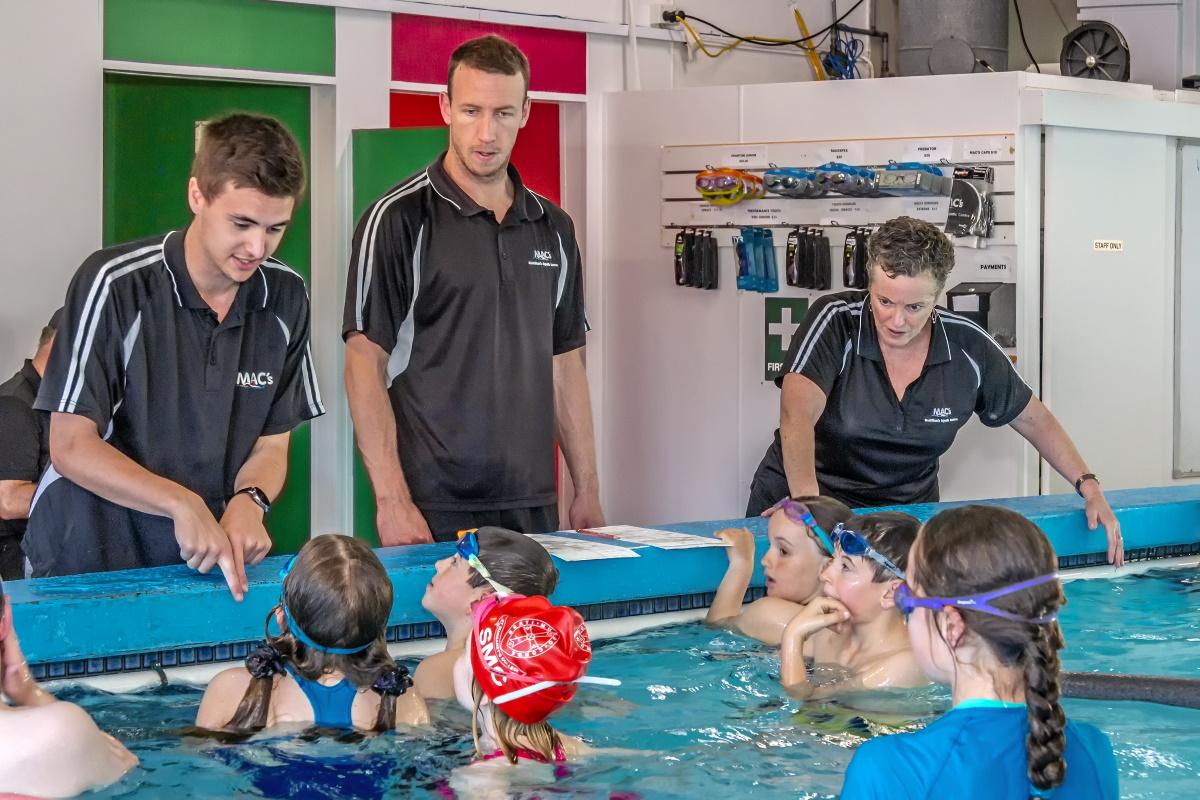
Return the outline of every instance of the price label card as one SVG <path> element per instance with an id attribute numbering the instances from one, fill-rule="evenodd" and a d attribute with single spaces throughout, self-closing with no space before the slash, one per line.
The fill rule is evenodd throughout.
<path id="1" fill-rule="evenodd" d="M 822 214 L 820 224 L 824 226 L 839 224 L 844 226 L 865 225 L 869 222 L 868 206 L 866 199 L 852 198 L 842 198 L 826 200 L 826 206 Z"/>
<path id="2" fill-rule="evenodd" d="M 942 158 L 949 160 L 952 156 L 952 140 L 912 140 L 905 144 L 900 161 L 934 164 L 939 163 Z"/>
<path id="3" fill-rule="evenodd" d="M 741 169 L 767 168 L 769 166 L 768 149 L 766 145 L 744 145 L 731 148 L 723 152 L 721 163 L 713 166 L 724 167 L 729 167 Z"/>
<path id="4" fill-rule="evenodd" d="M 695 204 L 691 222 L 702 225 L 718 225 L 731 224 L 735 221 L 734 212 L 735 206 L 718 206 L 705 202 Z"/>
<path id="5" fill-rule="evenodd" d="M 913 218 L 941 225 L 946 223 L 949 207 L 950 197 L 911 197 L 904 199 L 904 214 Z"/>
<path id="6" fill-rule="evenodd" d="M 764 225 L 783 224 L 789 221 L 785 217 L 785 209 L 783 201 L 777 198 L 739 203 L 736 207 L 739 211 L 738 217 L 740 221 L 746 224 Z"/>
<path id="7" fill-rule="evenodd" d="M 841 162 L 854 165 L 861 164 L 865 156 L 865 147 L 863 142 L 822 142 L 811 145 L 816 156 L 817 162 L 814 166 L 830 162 Z"/>
<path id="8" fill-rule="evenodd" d="M 1004 137 L 972 137 L 962 140 L 962 155 L 961 160 L 968 163 L 973 162 L 1006 161 L 1013 158 L 1010 146 Z"/>

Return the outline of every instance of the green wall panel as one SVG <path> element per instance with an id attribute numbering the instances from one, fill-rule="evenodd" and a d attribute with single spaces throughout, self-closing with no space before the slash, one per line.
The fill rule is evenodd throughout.
<path id="1" fill-rule="evenodd" d="M 250 0 L 104 0 L 104 55 L 105 59 L 174 64 L 198 65 L 328 75 L 334 75 L 334 8 Z"/>
<path id="2" fill-rule="evenodd" d="M 310 127 L 308 88 L 107 74 L 104 89 L 104 242 L 106 246 L 182 227 L 192 219 L 186 200 L 186 189 L 194 148 L 195 122 L 236 110 L 270 114 L 282 120 L 297 137 L 309 161 Z M 267 520 L 278 552 L 295 552 L 310 534 L 310 435 L 307 424 L 293 433 L 287 486 Z M 311 219 L 308 203 L 299 206 L 277 256 L 308 278 L 310 274 Z"/>
<path id="3" fill-rule="evenodd" d="M 424 128 L 359 130 L 352 132 L 353 209 L 356 222 L 368 205 L 405 177 L 427 166 L 447 145 L 447 127 Z M 378 546 L 378 541 L 375 530 L 375 506 L 372 489 L 360 458 L 356 456 L 354 470 L 354 534 Z"/>

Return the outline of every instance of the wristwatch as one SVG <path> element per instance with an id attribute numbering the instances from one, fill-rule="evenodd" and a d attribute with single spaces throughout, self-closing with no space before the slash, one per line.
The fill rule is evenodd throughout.
<path id="1" fill-rule="evenodd" d="M 1094 480 L 1099 483 L 1097 476 L 1091 473 L 1085 473 L 1078 478 L 1075 483 L 1075 490 L 1082 498 L 1081 484 L 1087 480 Z"/>
<path id="2" fill-rule="evenodd" d="M 234 496 L 246 494 L 263 510 L 264 514 L 268 513 L 271 507 L 266 494 L 260 488 L 251 486 L 242 489 L 235 492 Z"/>

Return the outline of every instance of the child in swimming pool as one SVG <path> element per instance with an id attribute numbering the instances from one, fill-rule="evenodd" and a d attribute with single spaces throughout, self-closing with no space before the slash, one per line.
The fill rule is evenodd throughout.
<path id="1" fill-rule="evenodd" d="M 268 616 L 266 644 L 252 652 L 244 668 L 227 669 L 215 676 L 206 689 L 195 721 L 198 727 L 248 733 L 283 722 L 311 723 L 319 727 L 385 731 L 402 724 L 421 724 L 429 720 L 424 700 L 414 689 L 406 667 L 396 665 L 387 650 L 385 631 L 393 600 L 392 582 L 377 556 L 362 539 L 326 533 L 307 542 L 284 570 L 281 601 Z M 274 620 L 282 633 L 270 635 L 270 621 Z"/>
<path id="2" fill-rule="evenodd" d="M 16 798 L 20 796 L 67 797 L 112 783 L 138 764 L 138 759 L 114 738 L 101 731 L 85 710 L 74 704 L 61 701 L 39 687 L 31 675 L 13 626 L 11 605 L 0 583 L 0 691 L 7 697 L 8 703 L 0 701 L 0 796 Z"/>
<path id="3" fill-rule="evenodd" d="M 743 608 L 742 604 L 754 570 L 755 538 L 747 529 L 727 529 L 717 532 L 716 536 L 731 544 L 726 550 L 729 566 L 705 619 L 707 625 L 726 628 L 773 645 L 778 645 L 788 621 L 821 594 L 820 572 L 833 554 L 834 546 L 827 533 L 854 515 L 842 502 L 827 497 L 805 496 L 783 500 L 769 511 L 768 534 L 770 546 L 761 561 L 766 575 L 767 596 L 756 600 Z"/>
<path id="4" fill-rule="evenodd" d="M 941 512 L 923 527 L 910 554 L 907 583 L 894 593 L 898 607 L 909 614 L 909 636 L 916 656 L 929 679 L 952 687 L 952 710 L 921 731 L 882 737 L 863 743 L 847 770 L 842 800 L 927 798 L 931 796 L 1015 800 L 1052 797 L 1057 800 L 1116 800 L 1119 794 L 1117 766 L 1108 737 L 1093 726 L 1067 721 L 1059 701 L 1059 650 L 1064 644 L 1056 614 L 1065 601 L 1057 574 L 1058 560 L 1047 537 L 1035 524 L 1011 510 L 989 506 L 968 506 Z"/>
<path id="5" fill-rule="evenodd" d="M 579 682 L 619 686 L 619 681 L 585 676 L 591 657 L 590 641 L 582 618 L 574 609 L 553 606 L 545 597 L 491 596 L 479 602 L 473 612 L 475 625 L 453 672 L 456 699 L 473 715 L 472 727 L 477 754 L 482 761 L 513 765 L 523 762 L 560 763 L 590 750 L 581 740 L 560 734 L 546 720 L 551 713 L 574 698 Z"/>
<path id="6" fill-rule="evenodd" d="M 472 628 L 471 605 L 496 592 L 548 597 L 557 587 L 559 575 L 549 554 L 537 541 L 515 531 L 489 526 L 461 535 L 454 556 L 440 560 L 422 598 L 422 606 L 436 616 L 445 629 L 447 641 L 445 651 L 428 657 L 421 662 L 414 676 L 416 687 L 423 697 L 431 699 L 449 699 L 454 697 L 453 666 L 462 654 Z"/>
<path id="7" fill-rule="evenodd" d="M 781 681 L 791 695 L 804 699 L 852 689 L 902 688 L 928 684 L 909 643 L 904 616 L 896 607 L 894 593 L 903 581 L 910 548 L 921 525 L 915 517 L 900 511 L 884 511 L 858 515 L 835 527 L 830 535 L 835 544 L 835 555 L 822 572 L 823 594 L 789 621 L 782 636 Z M 817 689 L 810 681 L 804 657 L 808 656 L 817 664 L 835 664 L 847 670 L 848 679 Z"/>

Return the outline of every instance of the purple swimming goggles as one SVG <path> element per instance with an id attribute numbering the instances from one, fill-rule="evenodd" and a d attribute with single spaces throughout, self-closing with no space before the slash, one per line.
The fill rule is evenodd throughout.
<path id="1" fill-rule="evenodd" d="M 809 509 L 805 504 L 786 497 L 771 507 L 770 512 L 783 508 L 785 514 L 791 521 L 809 528 L 817 538 L 822 547 L 829 556 L 834 556 L 835 548 L 832 538 L 816 522 Z"/>
<path id="2" fill-rule="evenodd" d="M 1041 584 L 1060 579 L 1057 573 L 1032 579 L 981 594 L 951 598 L 928 597 L 920 598 L 913 596 L 907 583 L 899 585 L 894 594 L 894 600 L 897 608 L 904 614 L 910 614 L 918 606 L 939 610 L 947 606 L 983 612 L 997 616 L 1035 624 L 1049 623 L 1058 619 L 1057 612 L 1035 618 L 1026 618 L 992 606 L 989 601 Z"/>

